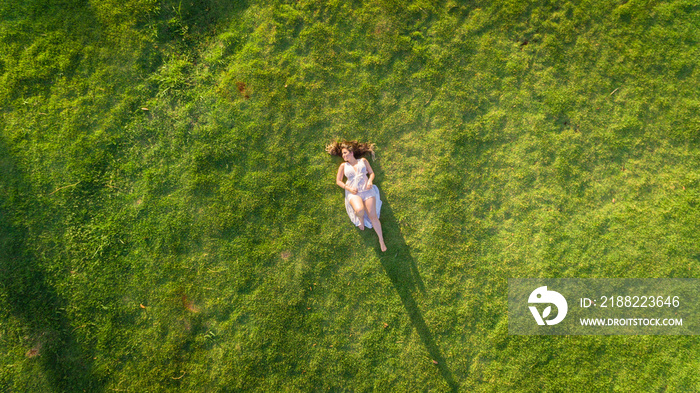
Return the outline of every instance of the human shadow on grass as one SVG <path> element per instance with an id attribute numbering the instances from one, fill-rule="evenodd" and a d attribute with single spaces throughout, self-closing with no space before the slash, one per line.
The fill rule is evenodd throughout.
<path id="1" fill-rule="evenodd" d="M 364 239 L 373 246 L 387 275 L 398 293 L 412 323 L 419 335 L 440 373 L 453 392 L 458 390 L 458 386 L 453 377 L 448 365 L 432 335 L 413 296 L 416 289 L 425 294 L 425 287 L 418 271 L 417 266 L 404 239 L 388 202 L 383 199 L 380 214 L 380 218 L 387 248 L 387 252 L 382 252 L 379 247 L 376 235 L 373 229 L 365 229 Z"/>
<path id="2" fill-rule="evenodd" d="M 0 138 L 0 188 L 4 191 L 0 198 L 0 291 L 4 292 L 9 312 L 26 327 L 29 347 L 25 356 L 35 362 L 39 362 L 53 390 L 63 392 L 79 391 L 98 392 L 104 390 L 104 381 L 94 376 L 92 356 L 82 348 L 73 335 L 74 329 L 62 311 L 65 303 L 50 284 L 44 267 L 40 265 L 28 241 L 29 230 L 27 217 L 41 208 L 36 200 L 32 200 L 31 189 L 23 179 L 22 174 L 10 157 L 10 152 Z"/>

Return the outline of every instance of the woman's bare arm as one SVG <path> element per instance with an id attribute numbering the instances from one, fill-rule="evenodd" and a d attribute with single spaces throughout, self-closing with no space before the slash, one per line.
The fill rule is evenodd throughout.
<path id="1" fill-rule="evenodd" d="M 368 173 L 368 181 L 366 186 L 366 190 L 368 190 L 372 187 L 374 178 L 375 178 L 375 175 L 367 159 L 361 158 L 365 161 L 365 165 L 367 169 Z"/>
<path id="2" fill-rule="evenodd" d="M 342 188 L 345 189 L 345 185 L 342 181 L 344 174 L 343 168 L 344 164 L 341 164 L 338 170 L 336 180 L 336 184 Z"/>
<path id="3" fill-rule="evenodd" d="M 346 164 L 342 163 L 339 168 L 336 179 L 336 184 L 342 188 L 356 195 L 357 191 L 356 189 L 351 187 L 349 189 L 342 181 L 342 180 L 344 176 L 344 165 Z"/>

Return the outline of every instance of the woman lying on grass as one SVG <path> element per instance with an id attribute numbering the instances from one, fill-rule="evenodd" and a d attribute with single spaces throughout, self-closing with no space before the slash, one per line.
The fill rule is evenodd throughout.
<path id="1" fill-rule="evenodd" d="M 368 161 L 361 156 L 369 152 L 374 157 L 373 144 L 349 141 L 331 143 L 325 148 L 329 154 L 342 157 L 345 162 L 338 169 L 336 180 L 336 184 L 345 190 L 345 204 L 346 210 L 352 222 L 362 230 L 366 227 L 375 229 L 379 239 L 382 252 L 387 250 L 383 237 L 379 216 L 382 204 L 377 186 L 373 185 L 374 173 Z M 347 177 L 347 183 L 342 182 L 343 176 Z"/>

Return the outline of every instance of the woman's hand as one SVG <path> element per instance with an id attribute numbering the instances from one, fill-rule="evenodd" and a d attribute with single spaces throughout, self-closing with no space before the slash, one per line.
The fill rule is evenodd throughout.
<path id="1" fill-rule="evenodd" d="M 369 190 L 371 189 L 373 185 L 371 180 L 367 181 L 366 185 L 365 190 Z"/>
<path id="2" fill-rule="evenodd" d="M 358 191 L 357 188 L 353 187 L 349 187 L 351 188 L 348 188 L 348 191 L 353 194 L 357 194 Z"/>

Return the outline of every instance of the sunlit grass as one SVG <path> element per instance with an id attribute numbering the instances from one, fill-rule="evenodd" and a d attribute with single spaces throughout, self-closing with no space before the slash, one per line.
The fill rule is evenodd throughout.
<path id="1" fill-rule="evenodd" d="M 39 0 L 31 2 L 10 1 L 0 7 L 2 138 L 0 142 L 1 237 L 0 272 L 0 384 L 12 391 L 457 391 L 697 391 L 697 340 L 692 337 L 522 337 L 507 335 L 507 277 L 698 277 L 698 100 L 698 7 L 686 2 L 449 2 L 301 2 L 147 1 L 72 3 L 59 7 Z M 332 183 L 339 161 L 324 153 L 325 144 L 340 137 L 377 143 L 377 159 L 372 162 L 383 199 L 382 222 L 389 251 L 381 254 L 375 233 L 355 230 L 344 212 L 342 191 Z"/>

